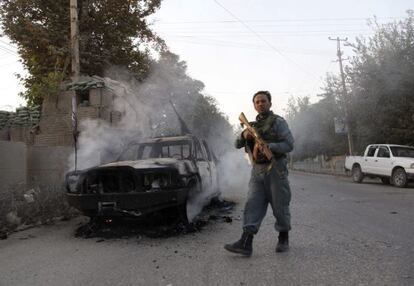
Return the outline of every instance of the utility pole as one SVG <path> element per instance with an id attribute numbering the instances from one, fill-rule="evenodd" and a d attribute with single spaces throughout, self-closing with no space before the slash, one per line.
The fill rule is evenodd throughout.
<path id="1" fill-rule="evenodd" d="M 71 30 L 71 57 L 72 75 L 72 79 L 74 80 L 78 80 L 80 73 L 79 47 L 79 32 L 78 15 L 78 11 L 77 0 L 70 0 L 70 8 Z"/>
<path id="2" fill-rule="evenodd" d="M 337 53 L 340 70 L 341 78 L 342 79 L 343 97 L 345 101 L 344 109 L 345 113 L 345 124 L 347 131 L 348 146 L 349 150 L 349 155 L 353 156 L 353 144 L 352 133 L 350 124 L 349 111 L 348 112 L 349 104 L 349 98 L 346 87 L 345 78 L 342 61 L 341 41 L 345 42 L 348 40 L 347 38 L 343 39 L 338 38 L 333 38 L 329 37 L 329 40 L 333 41 L 337 41 Z"/>
<path id="3" fill-rule="evenodd" d="M 71 32 L 71 47 L 70 51 L 71 53 L 72 81 L 74 82 L 78 81 L 80 74 L 79 46 L 79 34 L 78 13 L 77 0 L 70 0 L 70 10 Z M 78 133 L 77 128 L 77 106 L 76 91 L 73 91 L 72 96 L 72 127 L 74 143 L 75 155 L 75 172 L 77 168 L 77 137 Z"/>

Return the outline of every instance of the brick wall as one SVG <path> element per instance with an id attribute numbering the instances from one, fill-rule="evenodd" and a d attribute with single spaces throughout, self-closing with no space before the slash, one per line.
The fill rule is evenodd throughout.
<path id="1" fill-rule="evenodd" d="M 26 144 L 33 144 L 34 140 L 34 135 L 32 127 L 28 127 L 24 126 L 20 127 L 15 126 L 17 127 L 10 127 L 9 132 L 9 137 L 10 141 L 18 142 L 22 142 Z"/>
<path id="2" fill-rule="evenodd" d="M 34 136 L 33 141 L 35 145 L 44 146 L 73 146 L 72 123 L 71 115 L 72 111 L 71 103 L 74 91 L 65 91 L 56 96 L 47 96 L 43 102 L 42 111 L 42 115 L 39 124 L 39 130 L 38 134 Z M 112 110 L 114 96 L 110 91 L 103 89 L 91 89 L 89 92 L 89 105 L 78 105 L 77 113 L 78 127 L 84 119 L 96 119 L 100 118 L 106 121 L 112 125 L 117 125 L 121 119 L 121 113 Z"/>

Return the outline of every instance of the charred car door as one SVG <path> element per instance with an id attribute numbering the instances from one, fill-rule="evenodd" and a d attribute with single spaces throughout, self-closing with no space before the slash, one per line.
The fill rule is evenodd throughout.
<path id="1" fill-rule="evenodd" d="M 195 155 L 196 163 L 202 183 L 202 189 L 208 192 L 211 192 L 213 185 L 213 181 L 210 163 L 208 160 L 207 155 L 205 151 L 200 143 L 198 139 L 194 138 L 195 151 Z"/>
<path id="2" fill-rule="evenodd" d="M 211 176 L 212 178 L 212 191 L 215 192 L 217 191 L 218 193 L 218 178 L 216 162 L 215 156 L 209 148 L 207 142 L 204 140 L 202 140 L 203 146 L 206 152 L 208 161 L 209 163 Z"/>

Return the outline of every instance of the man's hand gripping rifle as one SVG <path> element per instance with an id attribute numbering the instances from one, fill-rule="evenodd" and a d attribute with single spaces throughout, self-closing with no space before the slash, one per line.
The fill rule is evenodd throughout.
<path id="1" fill-rule="evenodd" d="M 243 132 L 249 132 L 251 136 L 253 136 L 255 140 L 255 145 L 254 150 L 257 150 L 261 152 L 270 162 L 269 166 L 267 170 L 268 171 L 270 171 L 275 161 L 274 155 L 273 154 L 268 145 L 260 136 L 257 132 L 254 127 L 252 127 L 243 112 L 239 115 L 239 119 L 243 126 L 247 129 Z M 257 152 L 253 151 L 253 160 L 255 161 L 257 156 Z"/>

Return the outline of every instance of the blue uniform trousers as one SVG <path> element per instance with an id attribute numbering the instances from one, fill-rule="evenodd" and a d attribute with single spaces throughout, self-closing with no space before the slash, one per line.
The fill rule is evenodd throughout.
<path id="1" fill-rule="evenodd" d="M 254 234 L 258 232 L 262 221 L 266 214 L 269 202 L 272 208 L 274 217 L 276 218 L 275 227 L 276 231 L 289 231 L 291 228 L 290 219 L 291 219 L 289 206 L 291 199 L 291 193 L 288 178 L 287 160 L 285 158 L 281 158 L 276 161 L 268 172 L 268 164 L 254 164 L 251 172 L 251 176 L 249 184 L 249 190 L 247 200 L 244 211 L 243 224 L 244 231 Z"/>

